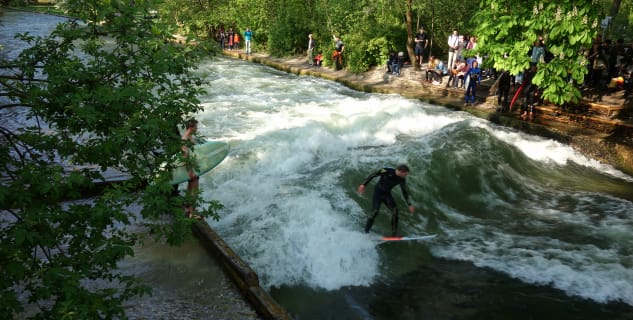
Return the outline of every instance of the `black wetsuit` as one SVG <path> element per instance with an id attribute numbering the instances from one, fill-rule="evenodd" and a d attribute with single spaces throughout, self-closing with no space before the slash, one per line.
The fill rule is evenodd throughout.
<path id="1" fill-rule="evenodd" d="M 391 189 L 397 185 L 401 186 L 402 194 L 407 204 L 410 205 L 409 197 L 406 185 L 406 179 L 396 175 L 396 170 L 392 168 L 383 168 L 368 176 L 362 184 L 366 186 L 374 177 L 381 177 L 374 189 L 372 200 L 372 214 L 368 220 L 365 228 L 365 232 L 368 233 L 372 226 L 375 218 L 379 211 L 381 204 L 384 203 L 392 212 L 392 218 L 391 222 L 392 230 L 392 234 L 396 235 L 397 231 L 398 217 L 398 212 L 397 207 L 391 193 Z"/>

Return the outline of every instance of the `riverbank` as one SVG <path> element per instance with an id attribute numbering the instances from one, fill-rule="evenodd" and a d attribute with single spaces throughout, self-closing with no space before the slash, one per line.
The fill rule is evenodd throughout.
<path id="1" fill-rule="evenodd" d="M 517 129 L 527 133 L 543 136 L 567 144 L 587 156 L 608 164 L 628 174 L 633 176 L 633 120 L 613 119 L 616 112 L 633 109 L 631 99 L 621 92 L 612 95 L 586 96 L 581 104 L 587 106 L 584 113 L 561 110 L 551 106 L 539 106 L 536 118 L 532 121 L 522 121 L 515 107 L 515 112 L 497 112 L 496 96 L 490 95 L 488 90 L 492 84 L 492 79 L 484 80 L 478 89 L 477 98 L 478 103 L 467 107 L 463 105 L 463 89 L 446 88 L 443 84 L 424 83 L 425 71 L 417 71 L 410 67 L 403 67 L 400 76 L 390 74 L 383 68 L 376 68 L 361 74 L 355 74 L 342 70 L 336 71 L 327 67 L 318 67 L 307 65 L 305 57 L 276 58 L 262 53 L 245 54 L 240 51 L 224 51 L 224 55 L 266 65 L 279 70 L 295 74 L 319 77 L 338 82 L 355 90 L 371 93 L 398 94 L 408 98 L 418 99 L 430 103 L 470 113 L 498 124 Z"/>

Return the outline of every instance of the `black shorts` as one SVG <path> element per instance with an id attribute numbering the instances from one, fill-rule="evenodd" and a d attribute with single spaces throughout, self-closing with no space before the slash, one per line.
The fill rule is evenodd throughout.
<path id="1" fill-rule="evenodd" d="M 416 46 L 414 51 L 416 56 L 420 56 L 424 55 L 425 50 L 423 49 L 425 48 L 421 47 Z"/>

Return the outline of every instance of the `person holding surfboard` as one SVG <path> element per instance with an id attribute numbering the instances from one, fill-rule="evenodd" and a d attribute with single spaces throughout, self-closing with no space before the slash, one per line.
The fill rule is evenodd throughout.
<path id="1" fill-rule="evenodd" d="M 187 196 L 191 198 L 191 203 L 195 203 L 195 199 L 199 186 L 199 178 L 194 171 L 194 164 L 192 159 L 190 159 L 191 152 L 190 151 L 189 145 L 193 145 L 196 143 L 194 135 L 197 131 L 197 126 L 198 122 L 195 119 L 191 119 L 186 122 L 186 129 L 182 137 L 183 143 L 182 149 L 184 158 L 187 159 L 186 164 L 188 171 L 189 178 L 187 186 Z M 190 218 L 198 218 L 194 213 L 194 207 L 188 202 L 185 207 L 185 214 Z"/>
<path id="2" fill-rule="evenodd" d="M 391 194 L 391 189 L 397 185 L 400 185 L 403 197 L 408 206 L 409 212 L 414 214 L 415 208 L 410 202 L 405 179 L 409 172 L 408 166 L 404 165 L 399 165 L 396 169 L 390 168 L 383 168 L 369 175 L 365 180 L 358 188 L 358 193 L 363 194 L 367 184 L 376 177 L 381 177 L 374 189 L 372 200 L 372 214 L 367 220 L 365 228 L 365 233 L 369 233 L 372 227 L 374 220 L 378 213 L 382 202 L 391 210 L 392 214 L 391 223 L 392 233 L 393 237 L 397 235 L 398 221 L 398 210 L 394 199 Z"/>

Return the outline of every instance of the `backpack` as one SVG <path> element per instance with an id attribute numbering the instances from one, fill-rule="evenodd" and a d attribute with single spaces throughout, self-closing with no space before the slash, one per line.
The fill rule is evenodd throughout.
<path id="1" fill-rule="evenodd" d="M 553 61 L 554 56 L 549 50 L 545 50 L 544 59 L 545 63 L 549 63 L 552 59 Z"/>

